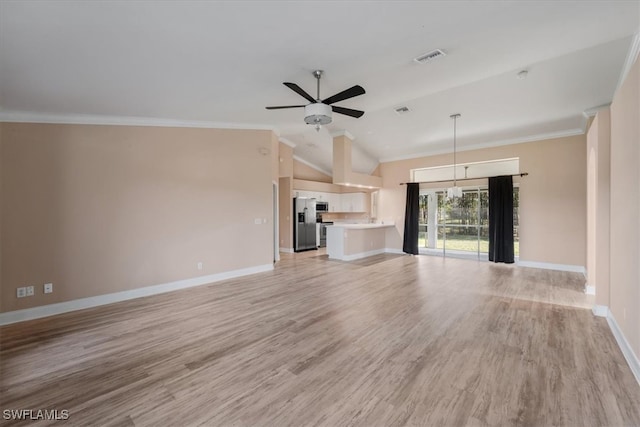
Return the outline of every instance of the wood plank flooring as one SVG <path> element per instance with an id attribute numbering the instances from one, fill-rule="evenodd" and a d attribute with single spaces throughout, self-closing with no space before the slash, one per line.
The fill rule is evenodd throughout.
<path id="1" fill-rule="evenodd" d="M 314 252 L 283 256 L 274 271 L 177 292 L 164 294 L 0 328 L 0 409 L 67 409 L 71 417 L 63 425 L 138 426 L 346 426 L 466 426 L 607 426 L 640 425 L 640 390 L 604 319 L 594 317 L 589 309 L 594 302 L 582 292 L 584 279 L 581 275 L 464 260 L 422 256 L 381 255 L 349 263 L 328 260 L 326 256 Z"/>

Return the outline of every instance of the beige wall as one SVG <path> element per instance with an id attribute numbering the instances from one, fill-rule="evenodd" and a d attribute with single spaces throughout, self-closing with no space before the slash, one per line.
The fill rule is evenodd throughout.
<path id="1" fill-rule="evenodd" d="M 283 143 L 279 143 L 279 236 L 279 245 L 281 250 L 288 251 L 293 249 L 293 233 L 291 219 L 293 207 L 292 202 L 293 169 L 294 165 L 293 152 L 293 148 Z"/>
<path id="2" fill-rule="evenodd" d="M 293 249 L 293 231 L 291 218 L 293 214 L 292 189 L 292 179 L 289 177 L 281 177 L 279 180 L 279 227 L 280 249 L 285 251 L 289 251 Z"/>
<path id="3" fill-rule="evenodd" d="M 2 248 L 3 236 L 2 229 L 3 219 L 2 221 L 4 208 L 3 203 L 4 198 L 3 195 L 4 188 L 3 183 L 3 166 L 2 157 L 3 159 L 4 146 L 2 142 L 3 138 L 3 127 L 0 122 L 0 312 L 2 312 L 2 308 L 4 305 L 4 297 L 2 277 L 2 258 Z"/>
<path id="4" fill-rule="evenodd" d="M 610 271 L 609 267 L 610 221 L 609 215 L 610 207 L 610 112 L 608 107 L 600 111 L 592 122 L 587 135 L 587 275 L 588 285 L 596 289 L 596 305 L 609 306 L 609 279 Z"/>
<path id="5" fill-rule="evenodd" d="M 530 176 L 513 179 L 520 184 L 520 260 L 534 262 L 568 265 L 584 267 L 586 263 L 586 136 L 581 135 L 561 138 L 468 151 L 459 152 L 456 160 L 460 163 L 519 157 L 521 172 L 528 172 Z M 410 181 L 410 169 L 452 164 L 452 154 L 447 154 L 385 163 L 380 165 L 383 183 L 378 202 L 378 219 L 395 221 L 397 230 L 395 238 L 387 242 L 388 247 L 402 249 L 406 188 L 398 183 Z"/>
<path id="6" fill-rule="evenodd" d="M 194 277 L 270 264 L 273 256 L 273 211 L 272 207 L 273 145 L 272 131 L 259 131 L 113 126 L 27 124 L 1 123 L 1 194 L 2 312 L 122 291 Z M 16 299 L 16 287 L 27 285 L 36 286 L 36 296 Z M 54 282 L 54 294 L 43 295 L 42 284 Z M 267 224 L 254 225 L 254 218 L 266 218 Z M 197 270 L 197 262 L 203 262 L 203 270 Z"/>
<path id="7" fill-rule="evenodd" d="M 333 180 L 331 176 L 323 173 L 299 161 L 294 159 L 293 162 L 293 176 L 295 179 L 320 182 L 332 183 Z"/>
<path id="8" fill-rule="evenodd" d="M 330 193 L 342 193 L 342 186 L 326 182 L 310 181 L 298 179 L 293 179 L 293 186 L 294 196 L 296 190 L 311 191 L 323 192 Z"/>
<path id="9" fill-rule="evenodd" d="M 293 167 L 294 163 L 293 154 L 293 148 L 283 143 L 279 143 L 279 177 L 293 177 Z"/>
<path id="10" fill-rule="evenodd" d="M 611 269 L 610 280 L 610 310 L 636 355 L 640 358 L 640 172 L 640 63 L 636 61 L 623 84 L 615 95 L 611 108 L 611 216 L 610 265 Z"/>

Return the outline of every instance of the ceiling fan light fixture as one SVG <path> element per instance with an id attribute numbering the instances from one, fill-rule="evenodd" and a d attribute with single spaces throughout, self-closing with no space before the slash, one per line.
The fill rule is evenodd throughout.
<path id="1" fill-rule="evenodd" d="M 332 119 L 332 110 L 331 106 L 319 102 L 317 103 L 313 103 L 305 106 L 305 123 L 313 125 L 325 125 L 331 123 Z"/>

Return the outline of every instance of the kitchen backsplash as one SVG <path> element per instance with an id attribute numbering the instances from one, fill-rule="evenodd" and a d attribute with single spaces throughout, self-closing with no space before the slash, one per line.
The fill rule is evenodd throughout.
<path id="1" fill-rule="evenodd" d="M 362 222 L 364 223 L 369 222 L 369 216 L 367 213 L 357 212 L 352 213 L 322 213 L 322 222 L 347 222 L 358 223 Z"/>

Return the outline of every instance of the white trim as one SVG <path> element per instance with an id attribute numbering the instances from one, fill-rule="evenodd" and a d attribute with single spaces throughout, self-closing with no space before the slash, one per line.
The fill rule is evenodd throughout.
<path id="1" fill-rule="evenodd" d="M 633 351 L 633 350 L 616 321 L 611 311 L 608 309 L 607 321 L 612 332 L 628 364 L 639 385 L 640 383 L 640 361 Z"/>
<path id="2" fill-rule="evenodd" d="M 309 162 L 309 161 L 305 160 L 298 156 L 294 154 L 293 159 L 300 162 L 320 172 L 331 177 L 333 172 L 329 172 L 318 166 Z"/>
<path id="3" fill-rule="evenodd" d="M 598 305 L 594 305 L 592 309 L 592 312 L 595 316 L 600 317 L 607 317 L 609 313 L 609 310 L 607 306 Z"/>
<path id="4" fill-rule="evenodd" d="M 292 148 L 295 148 L 296 146 L 297 145 L 293 142 L 283 137 L 279 137 L 278 141 Z"/>
<path id="5" fill-rule="evenodd" d="M 402 255 L 406 253 L 403 250 L 394 248 L 384 248 L 384 252 L 387 253 L 396 254 L 400 254 Z"/>
<path id="6" fill-rule="evenodd" d="M 583 111 L 583 116 L 588 119 L 588 118 L 593 117 L 600 111 L 608 108 L 611 106 L 611 102 L 604 104 L 595 107 L 589 108 Z"/>
<path id="7" fill-rule="evenodd" d="M 620 75 L 618 81 L 614 94 L 618 92 L 618 91 L 624 82 L 629 72 L 633 65 L 636 61 L 640 53 L 640 31 L 635 33 L 631 42 L 627 56 Z"/>
<path id="8" fill-rule="evenodd" d="M 368 257 L 385 253 L 405 255 L 405 254 L 401 249 L 389 248 L 381 248 L 383 249 L 378 249 L 370 251 L 357 253 L 355 254 L 345 255 L 340 258 L 329 258 L 335 260 L 347 261 L 351 261 Z"/>
<path id="9" fill-rule="evenodd" d="M 486 148 L 524 143 L 536 141 L 574 136 L 584 134 L 586 130 L 579 128 L 575 129 L 570 129 L 562 131 L 533 135 L 524 137 L 470 145 L 457 148 L 457 152 L 465 151 L 469 151 Z M 442 154 L 448 154 L 453 151 L 449 148 L 442 148 L 444 149 L 433 150 L 420 153 L 394 157 L 382 158 L 378 161 L 382 163 L 426 157 Z"/>
<path id="10" fill-rule="evenodd" d="M 84 298 L 26 309 L 0 313 L 0 326 L 18 322 L 46 317 L 78 310 L 95 307 L 107 304 L 174 291 L 209 284 L 220 281 L 239 277 L 273 270 L 273 263 L 267 264 L 187 279 L 108 294 Z"/>
<path id="11" fill-rule="evenodd" d="M 274 240 L 273 244 L 274 254 L 274 262 L 280 261 L 280 237 L 279 230 L 280 232 L 279 223 L 279 183 L 272 179 L 272 189 L 276 188 L 275 189 L 275 194 L 273 210 L 274 210 L 273 226 L 274 236 L 273 235 Z"/>
<path id="12" fill-rule="evenodd" d="M 264 124 L 221 122 L 165 119 L 161 118 L 90 115 L 77 114 L 75 115 L 51 114 L 36 113 L 16 111 L 0 111 L 0 122 L 35 123 L 62 124 L 104 125 L 125 126 L 143 126 L 166 127 L 206 128 L 229 129 L 270 130 L 277 133 L 275 126 Z"/>
<path id="13" fill-rule="evenodd" d="M 294 250 L 291 248 L 280 247 L 280 252 L 283 253 L 294 253 Z"/>
<path id="14" fill-rule="evenodd" d="M 342 258 L 338 258 L 339 260 L 346 261 L 351 261 L 368 257 L 385 253 L 385 249 L 383 247 L 382 249 L 378 249 L 370 251 L 353 254 L 348 255 L 344 255 Z"/>
<path id="15" fill-rule="evenodd" d="M 596 293 L 596 288 L 595 286 L 585 285 L 585 294 L 590 295 L 595 295 Z"/>
<path id="16" fill-rule="evenodd" d="M 339 131 L 335 131 L 330 133 L 330 136 L 333 138 L 341 136 L 344 136 L 348 138 L 352 141 L 356 140 L 355 136 L 346 130 L 341 130 Z"/>
<path id="17" fill-rule="evenodd" d="M 521 267 L 526 267 L 544 269 L 563 271 L 580 273 L 585 274 L 586 270 L 584 266 L 559 264 L 549 263 L 530 261 L 525 261 L 519 260 L 516 264 Z"/>

